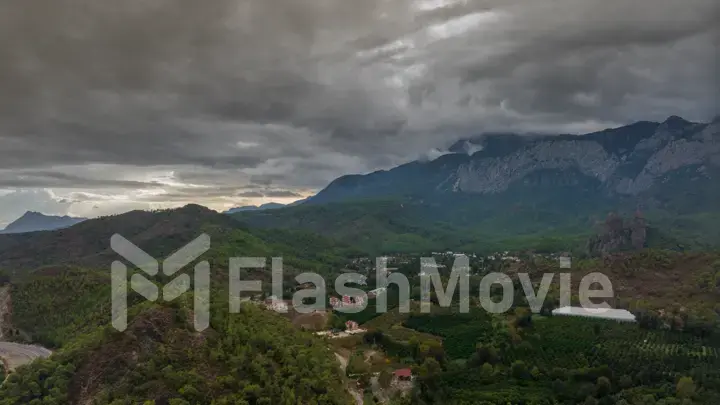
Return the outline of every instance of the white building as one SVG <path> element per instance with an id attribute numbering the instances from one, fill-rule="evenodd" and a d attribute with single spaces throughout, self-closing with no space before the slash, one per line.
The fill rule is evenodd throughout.
<path id="1" fill-rule="evenodd" d="M 272 295 L 266 299 L 265 304 L 267 308 L 276 312 L 283 313 L 288 313 L 288 306 L 286 302 L 282 300 L 279 300 L 276 296 Z"/>
<path id="2" fill-rule="evenodd" d="M 620 322 L 636 322 L 636 316 L 626 310 L 607 308 L 609 309 L 597 308 L 567 307 L 561 307 L 552 311 L 553 316 L 573 316 L 593 318 L 612 320 Z"/>
<path id="3" fill-rule="evenodd" d="M 270 309 L 276 312 L 283 313 L 289 312 L 288 311 L 288 306 L 286 302 L 280 301 L 276 301 L 271 304 Z"/>

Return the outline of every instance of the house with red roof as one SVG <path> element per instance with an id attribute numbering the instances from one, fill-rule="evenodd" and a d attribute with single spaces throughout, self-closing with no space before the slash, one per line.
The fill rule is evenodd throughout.
<path id="1" fill-rule="evenodd" d="M 411 381 L 412 379 L 412 371 L 409 367 L 404 369 L 399 369 L 394 371 L 393 375 L 395 380 L 398 381 Z"/>

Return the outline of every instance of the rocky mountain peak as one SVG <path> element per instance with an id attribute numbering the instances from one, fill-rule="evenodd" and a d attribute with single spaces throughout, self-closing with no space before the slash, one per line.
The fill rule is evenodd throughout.
<path id="1" fill-rule="evenodd" d="M 0 233 L 19 233 L 58 229 L 65 228 L 86 220 L 86 218 L 76 218 L 68 216 L 58 216 L 46 215 L 39 212 L 31 211 L 27 211 L 19 218 L 11 223 L 3 230 Z"/>
<path id="2" fill-rule="evenodd" d="M 660 187 L 671 177 L 709 179 L 720 170 L 720 143 L 716 124 L 693 123 L 678 116 L 671 116 L 661 123 L 640 121 L 626 126 L 583 135 L 534 136 L 530 135 L 494 134 L 471 138 L 453 145 L 451 151 L 455 152 L 426 165 L 404 165 L 384 172 L 361 176 L 347 176 L 341 181 L 334 182 L 314 198 L 318 203 L 373 196 L 396 195 L 419 195 L 431 193 L 498 194 L 511 190 L 522 192 L 534 187 L 540 192 L 552 193 L 553 187 L 581 187 L 607 197 L 620 196 L 638 198 Z M 479 149 L 471 156 L 466 155 L 470 147 Z"/>

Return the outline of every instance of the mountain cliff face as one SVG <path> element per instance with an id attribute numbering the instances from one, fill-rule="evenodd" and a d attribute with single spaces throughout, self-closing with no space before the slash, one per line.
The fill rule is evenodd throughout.
<path id="1" fill-rule="evenodd" d="M 86 218 L 80 218 L 65 216 L 50 216 L 35 212 L 28 211 L 24 215 L 8 225 L 5 229 L 0 232 L 5 234 L 30 232 L 52 230 L 66 228 L 86 220 Z"/>
<path id="2" fill-rule="evenodd" d="M 596 190 L 602 196 L 639 198 L 652 203 L 661 195 L 671 190 L 662 190 L 675 176 L 688 181 L 713 183 L 720 172 L 720 120 L 716 119 L 711 123 L 694 123 L 674 116 L 661 123 L 640 122 L 627 126 L 584 135 L 569 135 L 547 136 L 489 135 L 464 141 L 450 148 L 451 153 L 430 162 L 413 162 L 388 171 L 381 171 L 363 176 L 346 176 L 338 179 L 312 199 L 312 203 L 339 201 L 355 198 L 394 195 L 419 196 L 443 193 L 487 195 L 500 194 L 514 188 L 529 186 L 545 186 L 550 192 L 557 184 Z"/>
<path id="3" fill-rule="evenodd" d="M 640 213 L 636 213 L 635 217 L 630 221 L 626 221 L 621 217 L 615 214 L 610 214 L 604 224 L 604 228 L 601 233 L 593 237 L 588 241 L 587 250 L 591 255 L 605 254 L 619 251 L 638 250 L 647 247 L 647 235 L 648 231 L 645 219 Z"/>

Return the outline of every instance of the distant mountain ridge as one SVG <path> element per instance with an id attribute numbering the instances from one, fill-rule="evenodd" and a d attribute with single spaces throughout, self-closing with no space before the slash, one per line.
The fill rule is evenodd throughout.
<path id="1" fill-rule="evenodd" d="M 197 204 L 190 204 L 180 208 L 150 211 L 136 210 L 120 214 L 89 219 L 72 227 L 50 231 L 0 235 L 0 270 L 27 271 L 46 266 L 77 266 L 85 268 L 109 268 L 113 260 L 117 260 L 119 256 L 112 248 L 110 241 L 114 234 L 119 234 L 153 257 L 166 257 L 204 233 L 212 238 L 212 246 L 208 254 L 212 263 L 212 257 L 245 254 L 259 257 L 276 255 L 288 257 L 285 269 L 289 271 L 294 267 L 307 269 L 323 267 L 329 262 L 332 269 L 336 267 L 340 256 L 349 251 L 351 247 L 305 232 L 249 230 L 233 218 Z"/>
<path id="2" fill-rule="evenodd" d="M 458 142 L 449 149 L 450 153 L 431 161 L 414 161 L 386 171 L 379 171 L 365 175 L 351 175 L 338 178 L 311 200 L 313 204 L 351 200 L 358 198 L 374 198 L 392 196 L 423 196 L 443 194 L 466 194 L 487 195 L 504 193 L 513 187 L 527 183 L 573 182 L 582 187 L 597 187 L 600 193 L 608 196 L 641 198 L 659 188 L 666 179 L 681 170 L 690 169 L 705 180 L 716 178 L 720 172 L 720 122 L 717 118 L 711 123 L 694 123 L 673 115 L 661 123 L 639 122 L 626 126 L 583 135 L 535 135 L 495 134 L 485 135 Z"/>
<path id="3" fill-rule="evenodd" d="M 252 205 L 248 206 L 243 206 L 230 209 L 224 212 L 226 214 L 232 214 L 237 212 L 250 211 L 264 210 L 271 209 L 275 209 L 284 207 L 287 205 L 272 202 L 270 203 L 263 204 L 259 206 Z"/>
<path id="4" fill-rule="evenodd" d="M 597 221 L 613 211 L 623 216 L 642 210 L 652 225 L 647 236 L 649 245 L 720 246 L 720 141 L 720 118 L 708 123 L 694 123 L 673 115 L 661 123 L 642 121 L 621 127 L 583 135 L 546 135 L 490 134 L 471 138 L 452 145 L 448 153 L 433 160 L 420 160 L 364 175 L 349 175 L 338 178 L 300 207 L 236 213 L 237 218 L 248 225 L 265 228 L 305 229 L 379 252 L 474 249 L 500 249 L 510 244 L 519 248 L 541 247 L 547 251 L 565 246 L 562 240 L 587 241 Z M 600 249 L 615 249 L 609 245 Z"/>
<path id="5" fill-rule="evenodd" d="M 5 229 L 0 231 L 3 234 L 22 233 L 40 231 L 45 231 L 66 228 L 87 220 L 87 218 L 64 216 L 57 216 L 47 215 L 37 212 L 31 211 L 27 211 L 24 215 L 19 218 L 8 225 Z"/>
<path id="6" fill-rule="evenodd" d="M 226 214 L 232 214 L 240 212 L 251 211 L 258 211 L 288 207 L 296 206 L 310 200 L 311 197 L 307 197 L 309 198 L 302 199 L 289 204 L 284 204 L 272 202 L 263 204 L 258 206 L 252 205 L 232 208 L 222 213 Z"/>
<path id="7" fill-rule="evenodd" d="M 230 228 L 235 226 L 234 220 L 202 206 L 192 204 L 181 208 L 154 212 L 138 210 L 116 215 L 87 220 L 70 228 L 58 229 L 52 232 L 13 234 L 0 235 L 0 267 L 18 269 L 30 269 L 46 265 L 70 264 L 88 267 L 106 267 L 117 254 L 111 250 L 110 239 L 115 233 L 131 240 L 145 251 L 162 256 L 172 253 L 176 249 L 191 241 L 199 235 L 202 226 Z"/>

